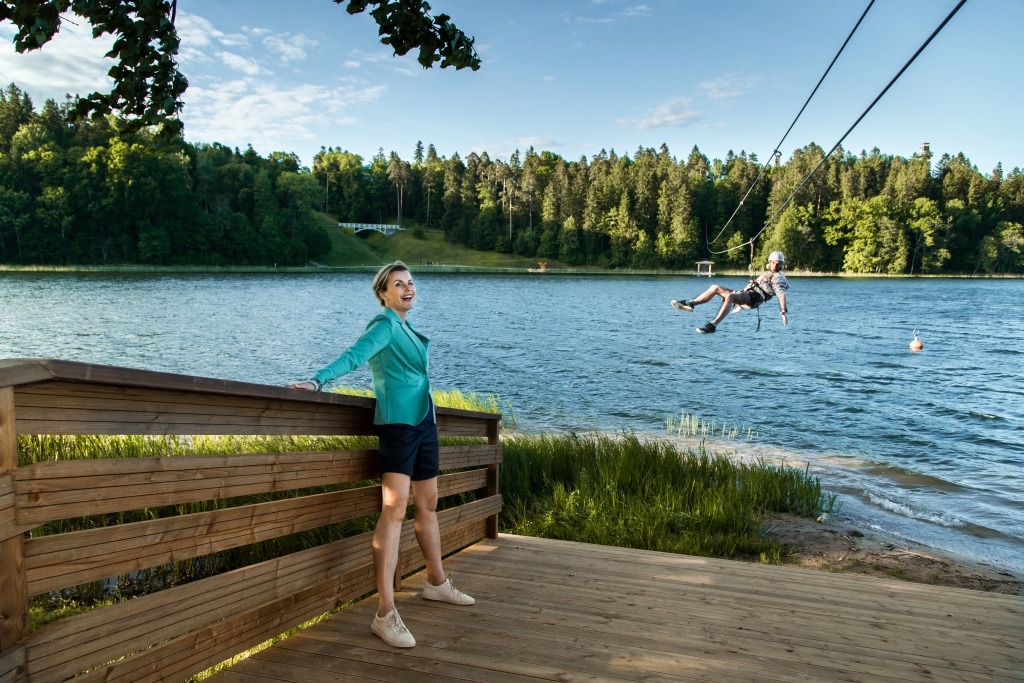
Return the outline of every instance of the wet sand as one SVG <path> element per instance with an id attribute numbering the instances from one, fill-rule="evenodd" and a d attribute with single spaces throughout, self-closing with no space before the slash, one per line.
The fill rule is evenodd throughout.
<path id="1" fill-rule="evenodd" d="M 1017 595 L 1024 595 L 1024 576 L 990 565 L 889 536 L 869 528 L 859 527 L 839 518 L 823 523 L 786 513 L 777 513 L 764 518 L 764 526 L 768 535 L 785 547 L 784 564 L 811 569 L 848 574 L 855 574 L 922 583 Z"/>

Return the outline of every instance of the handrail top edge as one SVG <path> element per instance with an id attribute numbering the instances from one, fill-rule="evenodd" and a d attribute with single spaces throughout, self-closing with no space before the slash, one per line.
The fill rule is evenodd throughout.
<path id="1" fill-rule="evenodd" d="M 0 387 L 15 387 L 52 381 L 62 381 L 86 384 L 109 385 L 170 391 L 186 391 L 196 393 L 326 404 L 372 409 L 375 405 L 374 398 L 327 392 L 314 392 L 277 386 L 213 378 L 47 358 L 0 359 Z M 497 421 L 502 416 L 496 413 L 437 407 L 435 412 L 446 415 Z"/>

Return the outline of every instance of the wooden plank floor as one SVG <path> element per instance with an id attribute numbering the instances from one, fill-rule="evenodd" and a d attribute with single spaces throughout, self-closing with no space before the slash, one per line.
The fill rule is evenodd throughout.
<path id="1" fill-rule="evenodd" d="M 473 681 L 482 683 L 664 681 L 922 681 L 1024 681 L 1024 598 L 847 575 L 504 535 L 493 541 L 483 541 L 445 560 L 457 586 L 478 599 L 471 608 L 424 601 L 418 594 L 425 574 L 410 577 L 398 597 L 399 612 L 419 643 L 411 651 L 389 648 L 368 630 L 377 599 L 368 599 L 223 671 L 212 679 L 215 683 Z"/>

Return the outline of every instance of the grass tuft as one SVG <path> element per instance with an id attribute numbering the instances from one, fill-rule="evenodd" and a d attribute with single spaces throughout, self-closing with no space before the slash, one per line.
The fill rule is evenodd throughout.
<path id="1" fill-rule="evenodd" d="M 835 502 L 822 493 L 819 480 L 802 470 L 783 465 L 739 462 L 722 455 L 710 454 L 701 447 L 698 451 L 682 450 L 664 440 L 644 440 L 629 432 L 620 435 L 537 435 L 515 434 L 504 437 L 501 486 L 504 499 L 503 530 L 512 533 L 623 547 L 715 557 L 753 556 L 774 564 L 781 561 L 782 548 L 773 539 L 762 537 L 760 521 L 766 513 L 784 511 L 814 517 Z"/>

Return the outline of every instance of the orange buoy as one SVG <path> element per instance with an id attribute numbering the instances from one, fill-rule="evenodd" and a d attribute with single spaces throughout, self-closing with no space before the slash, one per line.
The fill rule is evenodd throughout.
<path id="1" fill-rule="evenodd" d="M 914 329 L 914 339 L 909 343 L 909 347 L 912 351 L 916 352 L 922 350 L 923 346 L 923 342 L 918 338 L 919 329 Z"/>

